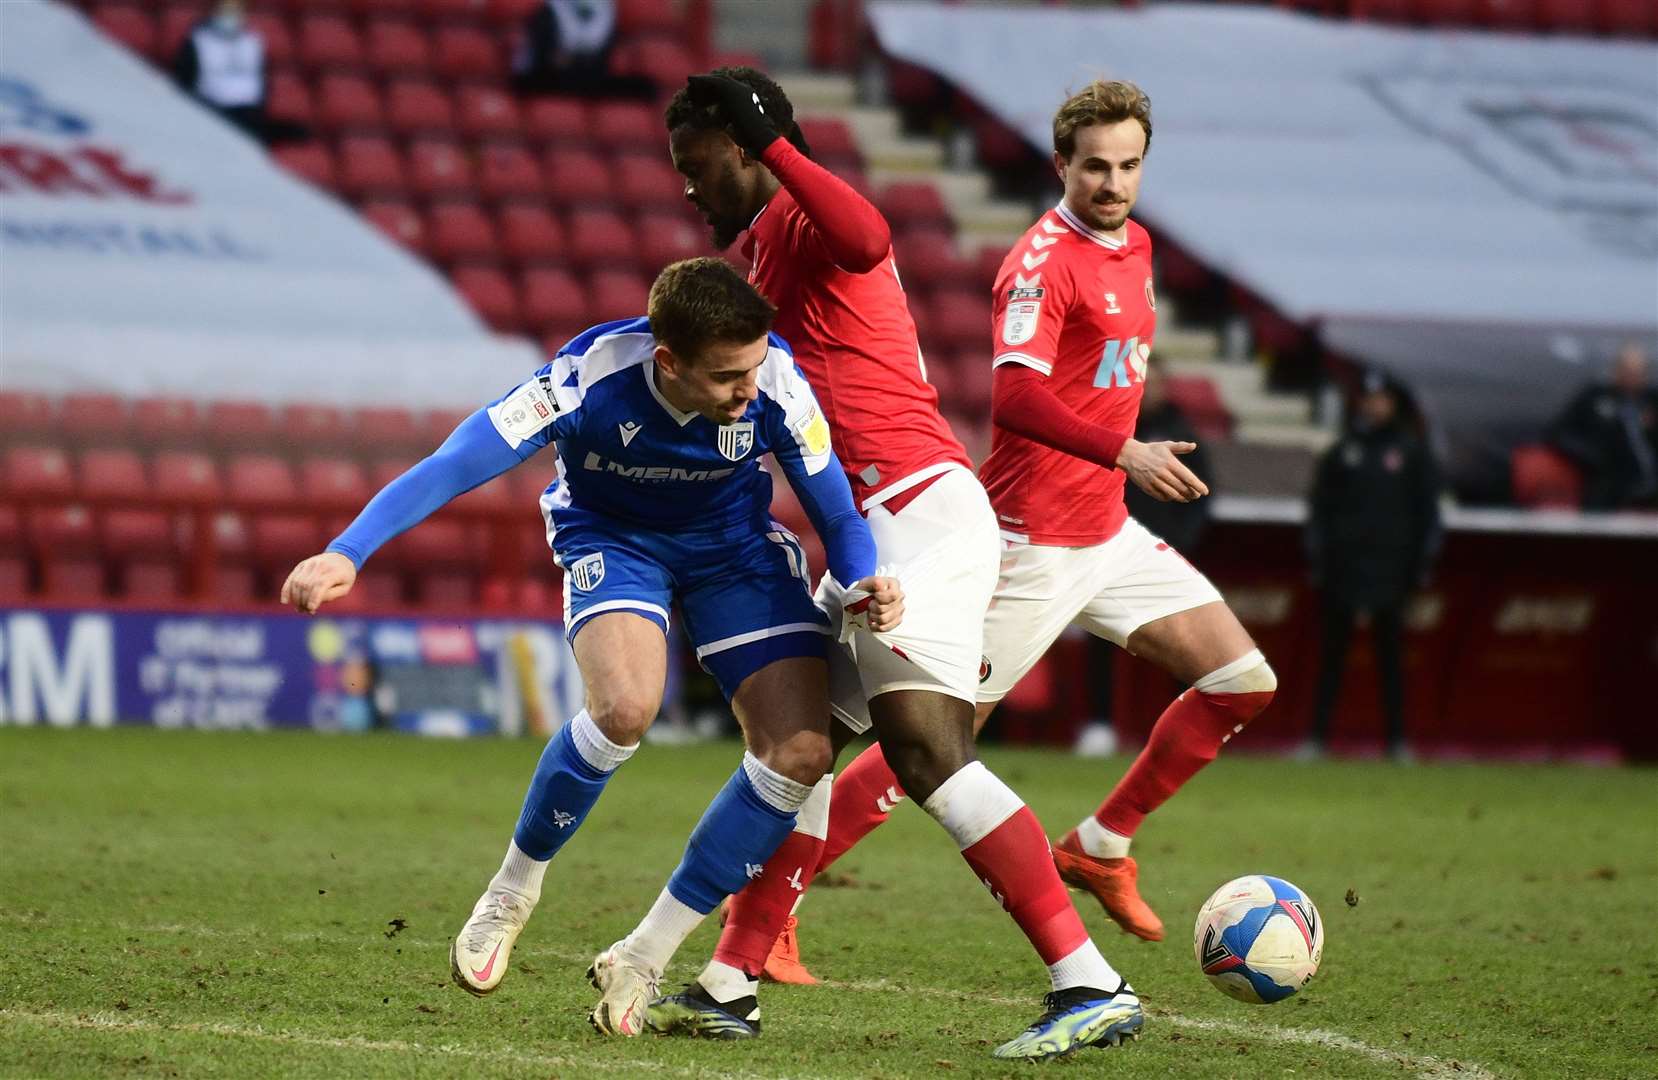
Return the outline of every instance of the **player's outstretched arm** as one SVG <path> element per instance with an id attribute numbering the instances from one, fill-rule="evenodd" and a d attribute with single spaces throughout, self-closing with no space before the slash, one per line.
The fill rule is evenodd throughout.
<path id="1" fill-rule="evenodd" d="M 280 600 L 283 605 L 292 605 L 302 613 L 313 614 L 324 604 L 341 598 L 348 594 L 356 580 L 357 568 L 348 557 L 336 552 L 325 552 L 306 559 L 297 565 L 282 585 Z"/>
<path id="2" fill-rule="evenodd" d="M 1192 442 L 1172 441 L 1145 443 L 1129 438 L 1118 453 L 1117 464 L 1141 490 L 1160 501 L 1191 502 L 1208 494 L 1208 488 L 1177 456 L 1195 452 L 1197 444 Z"/>

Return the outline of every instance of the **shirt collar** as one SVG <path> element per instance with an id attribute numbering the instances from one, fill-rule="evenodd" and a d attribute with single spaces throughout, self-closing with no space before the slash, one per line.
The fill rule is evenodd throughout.
<path id="1" fill-rule="evenodd" d="M 647 386 L 651 394 L 659 404 L 679 426 L 684 427 L 699 414 L 693 411 L 689 412 L 682 411 L 672 404 L 662 393 L 656 381 L 654 360 L 649 360 L 641 366 Z"/>
<path id="2" fill-rule="evenodd" d="M 1125 233 L 1125 239 L 1116 239 L 1086 224 L 1072 212 L 1061 202 L 1055 206 L 1056 213 L 1074 230 L 1086 238 L 1113 251 L 1125 251 L 1128 246 Z"/>

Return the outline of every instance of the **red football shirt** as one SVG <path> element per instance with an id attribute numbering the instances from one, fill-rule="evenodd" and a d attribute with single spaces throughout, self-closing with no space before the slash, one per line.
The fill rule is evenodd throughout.
<path id="1" fill-rule="evenodd" d="M 1021 363 L 1046 376 L 1056 396 L 1084 419 L 1129 437 L 1133 436 L 1156 325 L 1150 237 L 1136 222 L 1128 221 L 1125 240 L 1117 241 L 1086 225 L 1061 204 L 1032 226 L 1004 260 L 995 285 L 993 365 Z M 1049 546 L 1087 546 L 1115 536 L 1128 515 L 1122 498 L 1126 474 L 1044 446 L 997 426 L 980 473 L 1004 533 Z"/>
<path id="2" fill-rule="evenodd" d="M 853 199 L 879 222 L 879 213 L 855 191 L 780 140 L 762 158 L 784 185 L 751 223 L 743 250 L 752 263 L 750 282 L 779 309 L 774 329 L 790 344 L 830 423 L 833 448 L 841 461 L 861 511 L 885 502 L 895 510 L 903 504 L 893 497 L 917 494 L 924 483 L 957 465 L 971 469 L 972 463 L 939 411 L 938 393 L 923 379 L 921 353 L 889 243 L 875 268 L 859 274 L 843 270 L 835 261 L 830 240 L 800 206 L 791 189 L 812 184 L 816 195 L 833 194 L 843 212 Z"/>

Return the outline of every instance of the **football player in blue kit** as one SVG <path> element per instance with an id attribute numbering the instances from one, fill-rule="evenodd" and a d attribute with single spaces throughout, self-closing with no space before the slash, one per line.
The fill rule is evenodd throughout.
<path id="1" fill-rule="evenodd" d="M 670 604 L 677 600 L 698 659 L 721 684 L 748 742 L 741 765 L 708 807 L 649 917 L 652 948 L 676 947 L 726 896 L 739 890 L 795 826 L 796 812 L 831 764 L 826 656 L 830 620 L 813 602 L 808 567 L 794 537 L 770 519 L 771 479 L 758 460 L 772 453 L 825 542 L 836 598 L 856 621 L 879 633 L 898 626 L 904 605 L 897 581 L 875 574 L 875 546 L 830 445 L 829 428 L 786 343 L 770 332 L 775 310 L 727 262 L 705 257 L 669 265 L 650 289 L 648 317 L 602 324 L 579 335 L 527 381 L 464 420 L 438 450 L 382 490 L 325 552 L 299 563 L 282 588 L 281 600 L 308 614 L 348 593 L 362 564 L 376 549 L 456 497 L 555 444 L 557 472 L 539 500 L 555 560 L 566 572 L 565 626 L 583 679 L 586 705 L 551 739 L 539 761 L 504 861 L 451 945 L 452 978 L 475 995 L 491 992 L 507 971 L 511 949 L 538 899 L 549 860 L 577 830 L 616 769 L 632 755 L 660 707 L 666 672 Z M 632 1035 L 642 1030 L 645 1004 L 656 994 L 653 957 L 629 955 L 631 937 L 598 955 L 591 975 L 606 992 L 590 1019 L 602 1032 Z"/>

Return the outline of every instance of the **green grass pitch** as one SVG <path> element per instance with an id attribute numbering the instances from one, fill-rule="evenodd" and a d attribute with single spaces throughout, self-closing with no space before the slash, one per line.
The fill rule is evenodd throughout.
<path id="1" fill-rule="evenodd" d="M 647 748 L 622 770 L 578 837 L 561 853 L 500 991 L 476 1000 L 448 983 L 447 944 L 500 859 L 539 746 L 522 741 L 0 729 L 0 1076 L 61 1077 L 459 1076 L 472 1077 L 702 1076 L 785 1077 L 1022 1076 L 1034 1068 L 992 1062 L 988 1052 L 1039 1012 L 1043 969 L 934 824 L 911 804 L 844 861 L 802 909 L 804 954 L 825 986 L 766 989 L 764 1038 L 747 1044 L 600 1039 L 584 1020 L 595 994 L 582 977 L 590 956 L 628 930 L 666 880 L 695 817 L 737 761 L 736 744 Z M 1132 979 L 1150 1011 L 1142 1040 L 1121 1050 L 1087 1051 L 1047 1068 L 1110 1077 L 1658 1077 L 1658 779 L 1651 770 L 1469 766 L 1299 765 L 1232 753 L 1149 820 L 1137 843 L 1144 894 L 1169 924 L 1170 939 L 1154 946 L 1118 934 L 1088 897 L 1077 901 L 1105 954 Z M 1280 874 L 1311 892 L 1328 926 L 1323 971 L 1303 993 L 1275 1007 L 1245 1007 L 1210 988 L 1193 963 L 1189 929 L 1199 903 L 1222 881 L 1251 871 Z M 1091 809 L 1127 762 L 992 748 L 985 756 L 1057 834 Z M 692 978 L 714 940 L 708 924 L 683 949 L 667 984 Z"/>

